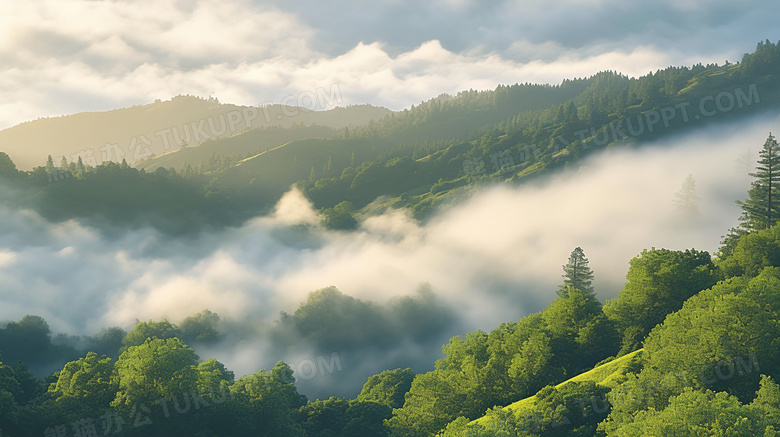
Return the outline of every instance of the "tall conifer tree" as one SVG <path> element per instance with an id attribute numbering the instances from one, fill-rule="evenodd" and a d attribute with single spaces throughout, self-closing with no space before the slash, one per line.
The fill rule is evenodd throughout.
<path id="1" fill-rule="evenodd" d="M 589 261 L 585 256 L 582 248 L 576 247 L 571 253 L 567 264 L 563 266 L 565 280 L 558 292 L 559 296 L 565 297 L 571 288 L 578 289 L 590 295 L 594 295 L 594 291 L 591 285 L 593 277 L 593 273 L 589 266 Z"/>
<path id="2" fill-rule="evenodd" d="M 695 178 L 690 174 L 689 174 L 683 183 L 680 191 L 675 194 L 674 204 L 683 216 L 688 219 L 694 218 L 699 215 L 698 206 L 698 202 L 700 199 L 697 194 Z"/>
<path id="3" fill-rule="evenodd" d="M 774 136 L 770 133 L 760 153 L 760 157 L 755 173 L 749 174 L 756 179 L 748 193 L 748 198 L 743 202 L 737 201 L 738 205 L 744 210 L 740 220 L 744 228 L 750 231 L 768 229 L 777 223 L 779 211 L 780 197 L 780 149 Z"/>

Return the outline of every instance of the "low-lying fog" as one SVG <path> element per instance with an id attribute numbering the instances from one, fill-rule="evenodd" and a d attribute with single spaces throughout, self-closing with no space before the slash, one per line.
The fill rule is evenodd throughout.
<path id="1" fill-rule="evenodd" d="M 537 187 L 488 186 L 421 227 L 400 210 L 367 219 L 356 232 L 342 233 L 295 225 L 316 220 L 316 214 L 299 192 L 291 191 L 280 201 L 275 216 L 257 218 L 238 228 L 185 240 L 165 237 L 150 229 L 110 239 L 77 223 L 50 224 L 32 211 L 0 206 L 0 321 L 18 320 L 27 313 L 44 316 L 54 332 L 91 335 L 110 325 L 130 330 L 137 319 L 177 321 L 206 309 L 220 314 L 226 334 L 223 344 L 197 350 L 203 360 L 214 356 L 239 375 L 252 373 L 283 359 L 294 367 L 323 355 L 329 363 L 336 352 L 340 367 L 299 380 L 299 390 L 310 396 L 355 396 L 368 376 L 390 368 L 411 367 L 417 372 L 430 370 L 450 337 L 479 329 L 489 331 L 502 322 L 515 321 L 550 304 L 561 281 L 562 267 L 574 247 L 582 246 L 595 274 L 594 286 L 601 301 L 616 297 L 624 282 L 629 260 L 647 247 L 716 251 L 722 234 L 737 224 L 740 211 L 734 202 L 745 198 L 751 179 L 748 175 L 768 134 L 780 126 L 771 116 L 714 128 L 637 149 L 608 151 L 583 163 L 583 167 L 562 173 Z M 346 337 L 336 349 L 333 339 L 319 343 L 315 335 L 300 340 L 296 348 L 283 347 L 271 333 L 281 310 L 292 314 L 311 292 L 331 285 L 353 298 L 377 303 L 373 308 L 391 320 L 406 320 L 400 314 L 420 314 L 418 323 L 386 323 L 387 332 L 367 334 L 365 325 L 352 326 L 354 313 L 323 318 L 322 334 L 335 333 Z M 688 173 L 696 180 L 699 216 L 686 217 L 672 203 Z M 413 296 L 402 302 L 398 296 Z"/>

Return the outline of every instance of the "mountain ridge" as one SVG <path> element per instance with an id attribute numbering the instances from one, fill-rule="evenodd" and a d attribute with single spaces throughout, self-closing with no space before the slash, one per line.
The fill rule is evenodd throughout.
<path id="1" fill-rule="evenodd" d="M 70 162 L 75 162 L 78 157 L 94 166 L 106 161 L 121 162 L 123 158 L 132 163 L 180 148 L 182 141 L 190 145 L 199 144 L 209 139 L 226 138 L 254 128 L 279 126 L 287 128 L 298 125 L 318 125 L 335 129 L 353 126 L 386 116 L 391 110 L 370 105 L 334 106 L 324 111 L 315 111 L 302 107 L 275 104 L 255 107 L 220 103 L 217 99 L 208 99 L 180 94 L 168 100 L 103 111 L 83 112 L 55 117 L 40 118 L 0 130 L 0 143 L 5 145 L 4 151 L 10 155 L 19 168 L 28 169 L 44 164 L 48 155 L 58 158 L 63 156 Z"/>

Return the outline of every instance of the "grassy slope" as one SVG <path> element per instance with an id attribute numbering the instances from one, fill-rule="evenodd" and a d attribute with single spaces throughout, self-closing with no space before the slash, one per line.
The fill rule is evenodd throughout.
<path id="1" fill-rule="evenodd" d="M 145 169 L 152 172 L 159 167 L 181 169 L 183 165 L 188 163 L 194 167 L 198 166 L 200 162 L 208 160 L 212 154 L 221 155 L 250 154 L 255 155 L 289 142 L 310 139 L 325 139 L 332 135 L 335 131 L 330 128 L 321 126 L 309 126 L 292 129 L 287 129 L 279 127 L 259 128 L 230 137 L 207 141 L 194 147 L 183 148 L 134 164 L 134 168 Z"/>
<path id="2" fill-rule="evenodd" d="M 593 381 L 600 385 L 613 388 L 620 384 L 620 377 L 626 373 L 629 366 L 634 360 L 639 358 L 643 349 L 641 349 L 601 365 L 591 370 L 580 374 L 555 386 L 559 388 L 571 382 L 576 382 Z M 521 415 L 534 406 L 536 401 L 535 395 L 509 405 L 504 408 L 512 411 L 516 417 Z M 485 425 L 489 419 L 488 417 L 482 417 L 471 422 L 471 424 L 478 424 Z"/>

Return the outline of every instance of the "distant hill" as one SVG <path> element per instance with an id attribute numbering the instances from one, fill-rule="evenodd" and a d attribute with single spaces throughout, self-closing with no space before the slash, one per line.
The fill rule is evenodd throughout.
<path id="1" fill-rule="evenodd" d="M 330 208 L 343 201 L 349 201 L 358 210 L 379 198 L 387 200 L 380 207 L 407 207 L 420 219 L 482 181 L 508 181 L 519 183 L 577 162 L 608 147 L 629 147 L 705 126 L 775 109 L 780 105 L 780 83 L 777 76 L 765 74 L 767 64 L 775 61 L 761 52 L 776 50 L 773 45 L 754 55 L 747 55 L 743 64 L 673 67 L 633 79 L 615 72 L 603 72 L 586 79 L 565 80 L 557 86 L 525 84 L 502 85 L 491 91 L 464 91 L 455 96 L 440 96 L 372 123 L 324 139 L 297 141 L 273 151 L 244 160 L 210 175 L 224 185 L 240 191 L 246 201 L 270 205 L 292 184 L 296 183 L 317 208 Z"/>
<path id="2" fill-rule="evenodd" d="M 336 129 L 358 126 L 382 118 L 391 113 L 389 109 L 365 105 L 342 107 L 321 111 L 314 111 L 296 106 L 274 105 L 259 107 L 250 107 L 222 104 L 217 99 L 205 99 L 192 96 L 177 96 L 169 100 L 102 112 L 88 112 L 27 122 L 0 131 L 0 150 L 8 153 L 20 169 L 30 169 L 44 164 L 48 155 L 52 155 L 59 166 L 62 155 L 69 161 L 75 161 L 80 155 L 84 162 L 93 166 L 105 161 L 121 162 L 123 158 L 130 164 L 178 149 L 183 144 L 191 146 L 210 140 L 232 136 L 250 129 L 275 126 L 288 128 L 293 126 L 314 125 Z"/>
<path id="3" fill-rule="evenodd" d="M 203 172 L 211 170 L 212 162 L 215 158 L 234 157 L 239 157 L 243 158 L 260 154 L 274 149 L 280 146 L 294 141 L 312 139 L 324 139 L 330 137 L 337 131 L 329 127 L 315 125 L 286 128 L 276 126 L 253 129 L 230 137 L 207 140 L 202 144 L 192 147 L 186 147 L 138 162 L 133 165 L 135 168 L 153 171 L 159 167 L 172 168 L 179 170 L 189 165 L 196 170 Z"/>

